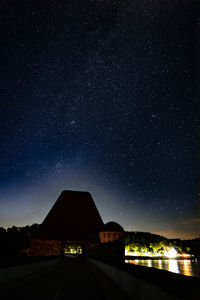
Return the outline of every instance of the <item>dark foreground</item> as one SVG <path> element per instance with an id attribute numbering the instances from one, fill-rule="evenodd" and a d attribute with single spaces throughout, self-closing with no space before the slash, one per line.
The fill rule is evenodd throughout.
<path id="1" fill-rule="evenodd" d="M 30 275 L 25 278 L 16 281 L 2 288 L 1 287 L 0 299 L 11 299 L 13 300 L 18 299 L 34 300 L 57 299 L 102 299 L 115 299 L 117 300 L 122 299 L 126 300 L 128 298 L 113 281 L 100 270 L 83 259 L 77 258 L 64 258 L 57 264 L 35 274 Z"/>

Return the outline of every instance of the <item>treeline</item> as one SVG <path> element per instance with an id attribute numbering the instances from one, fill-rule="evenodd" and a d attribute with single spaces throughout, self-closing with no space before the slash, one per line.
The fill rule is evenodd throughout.
<path id="1" fill-rule="evenodd" d="M 126 249 L 131 252 L 152 252 L 152 253 L 156 251 L 161 253 L 166 247 L 173 247 L 177 250 L 181 252 L 188 253 L 196 256 L 200 256 L 200 239 L 187 240 L 173 239 L 168 239 L 162 236 L 154 234 L 147 232 L 139 232 L 136 231 L 132 232 L 125 232 L 124 241 Z M 9 257 L 26 256 L 26 251 L 30 246 L 31 237 L 32 238 L 36 237 L 40 226 L 39 224 L 32 224 L 31 226 L 27 225 L 28 226 L 20 227 L 12 226 L 11 228 L 5 229 L 2 227 L 0 227 L 0 257 Z"/>
<path id="2" fill-rule="evenodd" d="M 168 239 L 163 236 L 158 235 L 147 232 L 142 232 L 133 231 L 129 232 L 125 232 L 125 237 L 124 239 L 125 245 L 129 245 L 133 243 L 138 243 L 142 245 L 146 245 L 151 242 L 152 243 L 158 243 L 162 241 L 167 241 Z"/>
<path id="3" fill-rule="evenodd" d="M 166 237 L 154 234 L 147 232 L 139 232 L 136 231 L 132 232 L 125 232 L 125 236 L 124 240 L 126 248 L 129 252 L 135 252 L 142 253 L 149 252 L 153 254 L 154 253 L 158 253 L 163 254 L 164 250 L 167 248 L 174 248 L 179 252 L 186 253 L 197 256 L 200 255 L 200 239 L 187 240 L 175 239 L 167 239 Z"/>
<path id="4" fill-rule="evenodd" d="M 29 248 L 30 244 L 30 241 L 32 237 L 36 236 L 40 225 L 36 224 L 34 224 L 30 226 L 28 225 L 24 227 L 19 227 L 13 226 L 10 228 L 6 229 L 2 227 L 0 227 L 0 256 L 3 257 L 11 257 L 16 256 L 23 255 L 23 250 L 25 255 L 25 250 Z"/>

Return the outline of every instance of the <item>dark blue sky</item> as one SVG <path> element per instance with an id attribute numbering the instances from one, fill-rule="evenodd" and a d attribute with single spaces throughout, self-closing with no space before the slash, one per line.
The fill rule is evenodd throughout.
<path id="1" fill-rule="evenodd" d="M 41 222 L 63 189 L 73 189 L 90 191 L 105 222 L 111 220 L 117 221 L 128 230 L 150 231 L 163 234 L 169 237 L 196 237 L 199 231 L 200 216 L 199 193 L 199 121 L 200 112 L 199 95 L 199 36 L 200 32 L 197 1 L 146 1 L 142 0 L 100 1 L 41 1 L 26 1 L 2 2 L 0 23 L 1 41 L 1 55 L 0 82 L 1 86 L 0 185 L 0 225 L 6 227 L 14 224 L 20 226 L 37 222 Z"/>

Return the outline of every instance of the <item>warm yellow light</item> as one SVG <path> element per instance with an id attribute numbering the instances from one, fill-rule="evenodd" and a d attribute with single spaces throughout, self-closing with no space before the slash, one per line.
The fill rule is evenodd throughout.
<path id="1" fill-rule="evenodd" d="M 125 246 L 125 255 L 128 256 L 140 256 L 141 254 L 139 252 L 135 252 L 129 251 Z"/>
<path id="2" fill-rule="evenodd" d="M 156 253 L 156 254 L 151 252 L 145 251 L 138 252 L 136 251 L 133 252 L 128 250 L 129 249 L 125 247 L 125 255 L 128 256 L 140 256 L 151 257 L 155 257 L 156 255 L 156 257 L 160 256 L 159 257 L 163 255 L 160 253 Z"/>
<path id="3" fill-rule="evenodd" d="M 181 256 L 186 257 L 191 257 L 191 255 L 190 254 L 182 253 Z"/>
<path id="4" fill-rule="evenodd" d="M 152 265 L 152 260 L 150 259 L 149 258 L 147 264 L 148 262 L 148 267 L 151 267 Z"/>
<path id="5" fill-rule="evenodd" d="M 183 263 L 183 274 L 187 276 L 192 276 L 191 261 L 189 260 L 184 260 Z"/>
<path id="6" fill-rule="evenodd" d="M 164 252 L 164 256 L 168 257 L 169 258 L 173 258 L 177 257 L 177 252 L 174 248 L 170 248 L 172 249 L 166 250 Z"/>
<path id="7" fill-rule="evenodd" d="M 139 251 L 131 251 L 129 247 L 125 247 L 125 255 L 128 256 L 149 257 L 165 257 L 170 258 L 183 257 L 187 258 L 191 257 L 191 255 L 186 253 L 180 254 L 172 247 L 173 248 L 168 247 L 164 248 L 164 252 L 158 251 L 159 252 L 155 251 L 153 252 L 141 250 Z"/>
<path id="8" fill-rule="evenodd" d="M 64 250 L 65 255 L 71 254 L 75 255 L 73 254 L 82 254 L 82 247 L 80 245 L 74 244 L 69 244 L 71 245 L 67 245 Z"/>
<path id="9" fill-rule="evenodd" d="M 180 273 L 178 266 L 178 261 L 174 259 L 169 259 L 169 263 L 168 270 L 171 272 L 176 273 Z"/>

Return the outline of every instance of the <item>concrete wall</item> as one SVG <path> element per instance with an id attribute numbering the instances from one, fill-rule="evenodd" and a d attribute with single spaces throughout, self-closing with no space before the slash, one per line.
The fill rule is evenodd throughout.
<path id="1" fill-rule="evenodd" d="M 25 277 L 25 276 L 38 271 L 45 268 L 55 264 L 59 262 L 60 260 L 60 258 L 56 258 L 54 259 L 53 259 L 42 261 L 35 263 L 21 265 L 17 265 L 17 266 L 1 268 L 0 271 L 0 286 L 7 284 L 7 283 L 20 278 Z"/>
<path id="2" fill-rule="evenodd" d="M 160 287 L 142 280 L 141 278 L 138 278 L 132 274 L 125 271 L 117 268 L 110 265 L 93 259 L 89 259 L 90 262 L 100 269 L 108 276 L 132 299 L 145 300 L 149 299 L 158 300 L 162 299 L 163 300 L 175 300 L 180 299 L 173 296 L 165 291 L 163 291 Z"/>
<path id="3" fill-rule="evenodd" d="M 31 244 L 30 248 L 29 255 L 34 256 L 58 256 L 62 255 L 63 251 L 63 244 L 61 241 L 51 240 L 45 240 L 35 239 L 31 239 Z"/>

